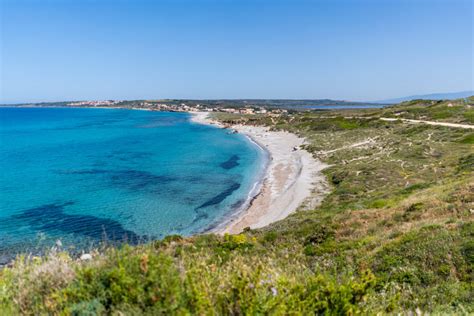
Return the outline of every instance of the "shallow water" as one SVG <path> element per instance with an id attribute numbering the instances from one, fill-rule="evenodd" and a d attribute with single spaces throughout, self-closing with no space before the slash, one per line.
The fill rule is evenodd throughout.
<path id="1" fill-rule="evenodd" d="M 171 234 L 187 235 L 202 232 L 222 221 L 243 204 L 261 173 L 265 155 L 261 149 L 240 134 L 229 134 L 226 130 L 190 122 L 189 114 L 108 109 L 42 108 L 1 108 L 0 116 L 0 255 L 34 248 L 51 246 L 60 238 L 64 248 L 80 249 L 105 240 L 132 241 L 161 237 Z"/>

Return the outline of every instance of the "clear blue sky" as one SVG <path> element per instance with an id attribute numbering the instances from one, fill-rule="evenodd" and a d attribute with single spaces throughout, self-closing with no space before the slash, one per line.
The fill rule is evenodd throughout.
<path id="1" fill-rule="evenodd" d="M 190 98 L 323 98 L 361 100 L 373 100 L 417 94 L 473 90 L 473 5 L 471 0 L 328 0 L 324 1 L 276 0 L 171 0 L 167 1 L 123 0 L 1 0 L 1 62 L 0 103 L 11 102 L 97 99 Z"/>

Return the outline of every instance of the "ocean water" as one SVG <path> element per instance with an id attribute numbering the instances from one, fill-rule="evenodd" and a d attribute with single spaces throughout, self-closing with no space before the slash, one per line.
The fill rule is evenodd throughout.
<path id="1" fill-rule="evenodd" d="M 189 114 L 112 109 L 41 108 L 0 108 L 0 256 L 26 250 L 52 246 L 60 239 L 63 248 L 80 250 L 105 241 L 122 241 L 135 242 L 163 237 L 172 234 L 188 235 L 203 232 L 213 228 L 243 206 L 261 176 L 267 155 L 262 149 L 240 134 L 231 134 L 226 130 L 191 122 Z"/>

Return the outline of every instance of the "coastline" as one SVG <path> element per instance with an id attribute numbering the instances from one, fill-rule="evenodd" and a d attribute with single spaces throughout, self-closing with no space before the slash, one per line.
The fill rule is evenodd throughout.
<path id="1" fill-rule="evenodd" d="M 213 232 L 222 234 L 226 233 L 237 234 L 247 227 L 253 228 L 260 228 L 283 219 L 300 208 L 310 208 L 318 205 L 329 190 L 325 178 L 321 172 L 327 165 L 313 158 L 311 154 L 299 147 L 304 144 L 305 140 L 292 133 L 280 131 L 269 131 L 267 127 L 240 125 L 233 125 L 231 128 L 244 135 L 268 152 L 269 156 L 269 161 L 258 189 L 258 193 L 249 196 L 250 200 L 247 207 L 230 216 L 229 220 L 217 226 Z M 223 128 L 224 126 L 208 117 L 209 112 L 189 112 L 192 116 L 191 120 L 196 123 L 213 125 Z"/>

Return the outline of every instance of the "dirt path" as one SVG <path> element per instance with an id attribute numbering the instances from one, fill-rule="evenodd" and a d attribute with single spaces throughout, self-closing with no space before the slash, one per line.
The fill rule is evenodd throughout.
<path id="1" fill-rule="evenodd" d="M 442 122 L 428 121 L 410 119 L 394 118 L 380 118 L 381 120 L 386 121 L 395 121 L 399 120 L 412 123 L 425 123 L 423 124 L 442 126 L 458 128 L 470 129 L 474 129 L 474 125 L 465 124 L 451 123 Z"/>
<path id="2" fill-rule="evenodd" d="M 320 151 L 316 153 L 319 154 L 324 155 L 328 154 L 333 153 L 337 151 L 352 148 L 361 147 L 369 144 L 373 144 L 375 143 L 375 139 L 370 138 L 366 139 L 366 140 L 349 145 L 334 149 L 326 151 Z"/>

